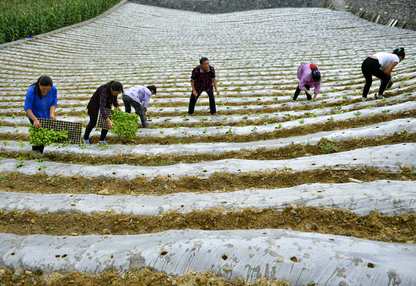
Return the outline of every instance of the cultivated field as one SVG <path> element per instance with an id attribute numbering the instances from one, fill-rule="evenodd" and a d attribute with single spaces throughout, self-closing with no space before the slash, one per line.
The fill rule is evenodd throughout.
<path id="1" fill-rule="evenodd" d="M 416 285 L 416 59 L 416 32 L 373 24 L 346 13 L 317 8 L 275 9 L 212 15 L 166 9 L 127 3 L 108 15 L 88 24 L 0 49 L 0 281 L 10 284 L 45 279 L 59 286 L 72 281 L 78 285 L 136 282 L 140 285 L 227 285 L 221 278 L 253 283 L 260 279 L 286 281 L 292 285 Z M 22 108 L 26 88 L 42 74 L 51 75 L 59 90 L 58 118 L 87 123 L 86 105 L 96 87 L 111 80 L 120 80 L 127 87 L 154 84 L 159 88 L 149 110 L 151 129 L 140 129 L 134 141 L 124 142 L 110 133 L 108 146 L 59 145 L 47 147 L 42 157 L 32 154 L 29 142 L 29 125 Z M 391 50 L 400 46 L 407 48 L 407 58 L 396 69 L 393 86 L 383 100 L 361 101 L 362 78 L 361 63 L 370 53 Z M 207 96 L 201 96 L 194 116 L 186 115 L 190 92 L 190 74 L 201 56 L 207 56 L 216 69 L 220 87 L 216 116 L 209 116 Z M 297 102 L 290 100 L 297 84 L 296 69 L 303 62 L 316 62 L 323 73 L 322 95 L 309 103 L 302 93 Z M 374 80 L 371 98 L 380 82 Z M 130 272 L 121 278 L 115 272 Z"/>

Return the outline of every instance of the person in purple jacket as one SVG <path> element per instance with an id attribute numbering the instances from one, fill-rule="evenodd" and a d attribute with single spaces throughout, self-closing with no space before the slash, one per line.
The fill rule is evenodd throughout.
<path id="1" fill-rule="evenodd" d="M 297 76 L 299 83 L 293 96 L 293 100 L 296 101 L 301 91 L 305 91 L 308 100 L 312 100 L 312 95 L 310 94 L 310 90 L 313 86 L 314 90 L 314 94 L 313 99 L 315 99 L 320 92 L 321 73 L 320 72 L 317 65 L 312 63 L 311 64 L 303 63 L 298 67 Z"/>
<path id="2" fill-rule="evenodd" d="M 29 86 L 25 97 L 24 106 L 24 110 L 31 124 L 36 128 L 40 128 L 41 126 L 39 119 L 56 119 L 56 109 L 58 100 L 57 97 L 58 92 L 56 87 L 53 84 L 52 79 L 48 76 L 41 76 L 36 82 Z M 32 146 L 32 151 L 38 152 L 42 154 L 44 150 L 44 146 Z"/>

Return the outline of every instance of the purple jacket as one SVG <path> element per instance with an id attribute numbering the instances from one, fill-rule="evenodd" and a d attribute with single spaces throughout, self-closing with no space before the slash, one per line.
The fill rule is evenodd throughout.
<path id="1" fill-rule="evenodd" d="M 312 78 L 312 71 L 309 64 L 304 63 L 299 66 L 297 73 L 297 76 L 299 80 L 299 88 L 302 90 L 306 90 L 305 86 L 309 86 L 310 88 L 314 87 L 314 94 L 318 95 L 320 92 L 320 82 L 315 82 Z"/>

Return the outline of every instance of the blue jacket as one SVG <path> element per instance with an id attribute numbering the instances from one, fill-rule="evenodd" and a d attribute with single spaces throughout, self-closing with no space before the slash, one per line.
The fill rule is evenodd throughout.
<path id="1" fill-rule="evenodd" d="M 31 85 L 28 89 L 26 95 L 24 105 L 24 109 L 26 113 L 30 108 L 34 114 L 37 118 L 41 118 L 50 119 L 50 108 L 53 106 L 57 106 L 57 89 L 54 85 L 46 96 L 38 96 L 36 90 L 36 85 Z"/>

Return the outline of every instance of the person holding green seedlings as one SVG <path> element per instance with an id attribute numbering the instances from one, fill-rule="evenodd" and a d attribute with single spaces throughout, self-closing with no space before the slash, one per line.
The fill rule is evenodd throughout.
<path id="1" fill-rule="evenodd" d="M 91 132 L 96 125 L 98 120 L 99 112 L 105 121 L 108 129 L 102 129 L 99 144 L 107 144 L 106 139 L 107 134 L 108 130 L 112 128 L 112 122 L 109 114 L 107 110 L 112 108 L 112 106 L 118 108 L 119 106 L 117 98 L 120 93 L 124 93 L 123 90 L 123 86 L 120 82 L 116 81 L 111 81 L 106 84 L 99 86 L 91 98 L 88 104 L 87 108 L 90 119 L 85 131 L 83 139 L 85 144 L 91 144 L 90 135 Z"/>
<path id="2" fill-rule="evenodd" d="M 31 124 L 36 128 L 41 128 L 41 124 L 39 119 L 56 119 L 56 109 L 58 101 L 58 91 L 52 80 L 49 76 L 44 75 L 38 78 L 36 82 L 29 86 L 25 98 L 24 106 L 24 110 Z M 44 151 L 44 146 L 32 146 L 32 150 L 42 154 Z"/>

